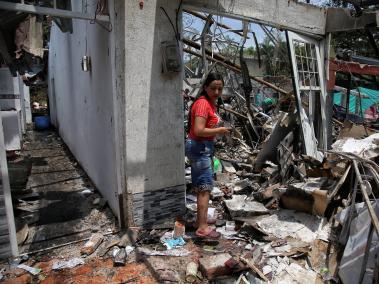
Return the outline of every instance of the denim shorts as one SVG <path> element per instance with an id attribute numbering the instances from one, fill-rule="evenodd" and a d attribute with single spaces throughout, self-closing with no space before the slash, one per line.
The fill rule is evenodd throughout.
<path id="1" fill-rule="evenodd" d="M 192 186 L 198 191 L 211 191 L 213 187 L 213 173 L 212 160 L 214 152 L 214 141 L 198 141 L 191 139 L 186 139 L 185 149 L 186 155 L 190 161 L 191 167 Z"/>

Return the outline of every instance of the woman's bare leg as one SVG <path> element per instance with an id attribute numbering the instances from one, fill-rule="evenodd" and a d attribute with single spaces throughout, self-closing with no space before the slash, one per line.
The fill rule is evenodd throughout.
<path id="1" fill-rule="evenodd" d="M 210 191 L 202 191 L 197 193 L 197 220 L 198 230 L 205 231 L 207 230 L 208 226 L 207 221 L 208 207 L 210 195 Z"/>

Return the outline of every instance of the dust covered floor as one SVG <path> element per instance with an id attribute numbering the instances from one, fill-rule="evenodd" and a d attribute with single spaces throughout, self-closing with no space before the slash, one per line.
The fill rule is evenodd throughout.
<path id="1" fill-rule="evenodd" d="M 84 171 L 76 161 L 66 146 L 58 135 L 52 131 L 43 132 L 29 131 L 21 155 L 31 160 L 31 172 L 26 185 L 25 194 L 17 194 L 15 200 L 15 217 L 28 225 L 28 233 L 27 238 L 20 248 L 20 253 L 32 252 L 89 237 L 93 231 L 100 231 L 104 233 L 114 231 L 116 227 L 116 220 L 110 209 L 101 202 L 94 204 L 96 199 L 102 200 Z"/>

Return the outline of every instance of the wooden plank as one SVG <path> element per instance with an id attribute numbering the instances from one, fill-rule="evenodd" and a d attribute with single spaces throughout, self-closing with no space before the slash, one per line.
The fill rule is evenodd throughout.
<path id="1" fill-rule="evenodd" d="M 275 27 L 279 29 L 284 29 L 309 35 L 324 35 L 326 23 L 327 15 L 326 9 L 312 5 L 298 2 L 293 0 L 282 1 L 274 0 L 221 0 L 217 1 L 211 0 L 184 0 L 183 5 L 186 9 L 224 16 L 241 20 L 258 23 Z"/>
<path id="2" fill-rule="evenodd" d="M 341 187 L 345 181 L 348 174 L 351 168 L 351 165 L 349 165 L 344 173 L 338 182 L 333 191 L 328 197 L 328 199 L 329 201 L 333 199 L 334 197 L 338 192 Z"/>
<path id="3" fill-rule="evenodd" d="M 246 264 L 251 269 L 259 275 L 264 281 L 269 282 L 270 282 L 269 280 L 253 263 L 247 259 L 243 257 L 241 257 L 240 260 Z"/>

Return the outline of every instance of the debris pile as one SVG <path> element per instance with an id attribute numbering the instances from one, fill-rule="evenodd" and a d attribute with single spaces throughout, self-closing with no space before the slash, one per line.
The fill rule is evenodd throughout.
<path id="1" fill-rule="evenodd" d="M 291 107 L 283 112 L 279 103 L 269 116 L 253 108 L 251 118 L 242 96 L 236 96 L 227 105 L 219 108 L 221 115 L 233 129 L 231 136 L 217 140 L 214 161 L 215 181 L 207 217 L 215 219 L 216 230 L 223 236 L 217 245 L 203 246 L 198 268 L 209 281 L 227 276 L 237 283 L 256 283 L 258 279 L 275 283 L 297 283 L 301 278 L 303 283 L 314 283 L 319 280 L 349 283 L 371 282 L 378 274 L 378 248 L 376 244 L 379 231 L 377 196 L 379 189 L 379 168 L 376 162 L 379 155 L 379 135 L 371 130 L 364 139 L 357 135 L 349 136 L 342 123 L 334 119 L 330 126 L 339 125 L 329 151 L 314 149 L 315 155 L 306 155 L 304 149 L 306 143 L 301 125 L 302 117 Z M 190 168 L 188 163 L 186 169 L 188 222 L 193 222 L 196 210 L 196 197 L 191 193 Z M 295 105 L 294 96 L 288 96 L 290 105 Z M 356 129 L 364 126 L 354 125 Z"/>

